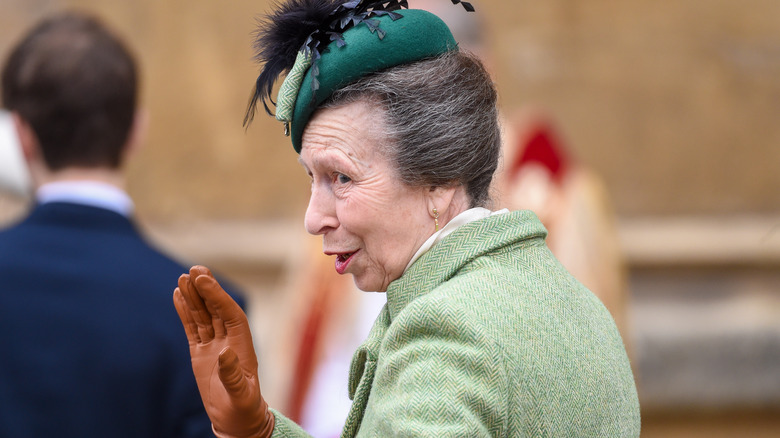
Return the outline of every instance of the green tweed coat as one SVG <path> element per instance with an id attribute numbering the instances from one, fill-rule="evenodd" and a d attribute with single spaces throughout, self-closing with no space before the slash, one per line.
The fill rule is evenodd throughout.
<path id="1" fill-rule="evenodd" d="M 417 260 L 402 277 L 389 285 L 386 303 L 368 337 L 353 356 L 348 389 L 353 402 L 342 436 L 387 437 L 638 437 L 640 428 L 639 406 L 635 385 L 624 346 L 612 318 L 600 301 L 561 266 L 543 242 L 547 232 L 532 212 L 522 211 L 493 216 L 463 225 Z M 277 422 L 273 436 L 307 436 L 303 430 L 275 411 Z"/>

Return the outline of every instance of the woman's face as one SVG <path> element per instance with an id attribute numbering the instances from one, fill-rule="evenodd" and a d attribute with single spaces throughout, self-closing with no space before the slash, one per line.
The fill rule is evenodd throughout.
<path id="1" fill-rule="evenodd" d="M 361 291 L 386 291 L 389 283 L 400 277 L 408 262 L 417 250 L 434 231 L 434 222 L 428 212 L 427 189 L 408 187 L 399 180 L 394 166 L 385 155 L 384 112 L 373 104 L 359 101 L 338 107 L 320 110 L 312 117 L 303 134 L 300 160 L 311 178 L 311 197 L 306 214 L 305 225 L 309 233 L 323 236 L 323 250 L 325 254 L 335 256 L 335 270 L 340 274 L 351 273 Z"/>

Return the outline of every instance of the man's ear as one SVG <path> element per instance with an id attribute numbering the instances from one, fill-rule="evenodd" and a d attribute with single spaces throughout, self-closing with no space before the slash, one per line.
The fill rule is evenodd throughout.
<path id="1" fill-rule="evenodd" d="M 12 112 L 11 115 L 15 131 L 16 131 L 23 155 L 28 164 L 31 164 L 36 161 L 43 159 L 38 140 L 36 135 L 29 123 L 25 120 L 16 112 Z"/>
<path id="2" fill-rule="evenodd" d="M 145 109 L 141 108 L 136 111 L 125 146 L 123 150 L 123 163 L 131 156 L 142 147 L 146 140 L 149 121 L 148 113 Z"/>
<path id="3" fill-rule="evenodd" d="M 13 148 L 16 149 L 8 161 L 3 163 L 4 167 L 2 171 L 6 186 L 10 186 L 15 193 L 27 197 L 42 179 L 46 173 L 46 164 L 37 137 L 30 124 L 17 113 L 13 111 L 10 115 L 10 127 L 14 131 Z"/>

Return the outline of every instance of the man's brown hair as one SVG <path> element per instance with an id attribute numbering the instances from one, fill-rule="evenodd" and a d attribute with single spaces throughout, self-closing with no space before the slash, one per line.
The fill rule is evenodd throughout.
<path id="1" fill-rule="evenodd" d="M 39 142 L 47 166 L 53 171 L 69 167 L 118 167 L 134 119 L 137 95 L 137 75 L 135 61 L 123 43 L 95 18 L 78 13 L 68 12 L 48 18 L 33 28 L 12 51 L 2 71 L 2 102 L 7 109 L 15 112 L 31 126 Z"/>

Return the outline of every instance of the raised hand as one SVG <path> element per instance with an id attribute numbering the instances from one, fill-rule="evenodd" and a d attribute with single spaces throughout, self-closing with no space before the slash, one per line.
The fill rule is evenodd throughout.
<path id="1" fill-rule="evenodd" d="M 258 365 L 246 316 L 239 306 L 222 288 L 207 268 L 200 266 L 193 266 L 189 273 L 181 276 L 174 294 L 174 303 L 188 338 L 193 369 L 202 399 L 216 435 L 222 438 L 240 438 L 271 437 L 275 420 L 261 394 L 257 372 Z"/>

